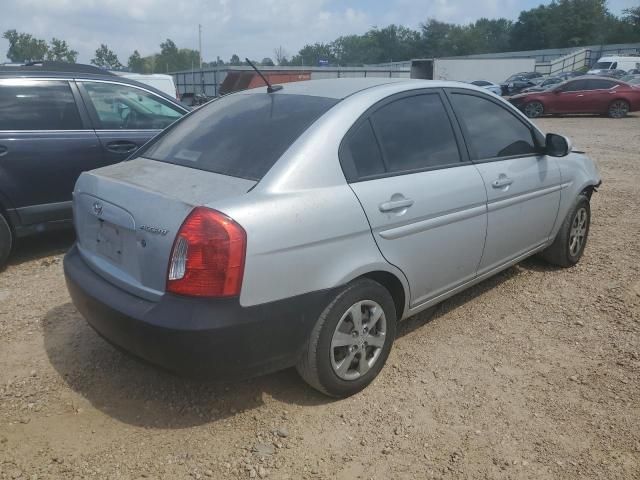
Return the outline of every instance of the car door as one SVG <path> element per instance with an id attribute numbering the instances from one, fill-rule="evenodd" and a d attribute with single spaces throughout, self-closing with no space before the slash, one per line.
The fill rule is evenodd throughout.
<path id="1" fill-rule="evenodd" d="M 396 95 L 376 105 L 356 123 L 341 145 L 341 161 L 351 187 L 364 209 L 379 249 L 386 260 L 403 271 L 410 286 L 410 306 L 417 306 L 473 278 L 482 254 L 486 231 L 486 193 L 481 176 L 464 151 L 459 149 L 458 143 L 461 139 L 458 127 L 451 120 L 443 93 L 436 89 Z"/>
<path id="2" fill-rule="evenodd" d="M 185 109 L 174 104 L 149 90 L 139 87 L 122 83 L 92 80 L 77 80 L 80 91 L 87 105 L 90 116 L 94 124 L 96 133 L 101 143 L 105 165 L 119 162 L 127 158 L 145 143 L 186 113 Z"/>
<path id="3" fill-rule="evenodd" d="M 587 109 L 585 99 L 587 87 L 587 79 L 578 79 L 569 82 L 555 89 L 550 97 L 547 113 L 582 113 Z"/>
<path id="4" fill-rule="evenodd" d="M 532 252 L 548 241 L 559 209 L 561 182 L 560 170 L 556 159 L 542 154 L 544 138 L 531 124 L 508 105 L 497 99 L 492 99 L 485 95 L 450 89 L 448 93 L 456 116 L 461 126 L 470 157 L 477 167 L 484 181 L 487 194 L 488 221 L 486 243 L 478 274 L 483 274 Z"/>
<path id="5" fill-rule="evenodd" d="M 615 87 L 619 85 L 618 83 L 612 80 L 602 79 L 588 79 L 585 94 L 585 113 L 604 113 L 608 111 L 608 108 L 615 94 Z"/>
<path id="6" fill-rule="evenodd" d="M 81 172 L 95 167 L 101 156 L 99 142 L 91 126 L 79 95 L 72 82 L 62 79 L 13 78 L 0 80 L 0 194 L 8 199 L 16 210 L 20 223 L 24 226 L 52 221 L 71 220 L 71 198 L 74 185 Z"/>

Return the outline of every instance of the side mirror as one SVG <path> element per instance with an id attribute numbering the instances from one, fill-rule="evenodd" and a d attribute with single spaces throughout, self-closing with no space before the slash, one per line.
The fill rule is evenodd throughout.
<path id="1" fill-rule="evenodd" d="M 556 134 L 550 133 L 546 135 L 545 153 L 550 156 L 557 157 L 562 157 L 566 156 L 570 153 L 572 149 L 572 145 L 571 140 L 564 136 Z"/>

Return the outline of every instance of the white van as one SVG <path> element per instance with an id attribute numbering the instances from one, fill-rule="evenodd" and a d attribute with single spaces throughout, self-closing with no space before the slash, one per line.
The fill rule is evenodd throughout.
<path id="1" fill-rule="evenodd" d="M 620 70 L 629 71 L 633 69 L 640 69 L 640 56 L 607 56 L 599 59 L 597 63 L 593 65 L 591 69 L 586 73 L 591 74 L 600 74 L 610 70 L 618 69 Z"/>
<path id="2" fill-rule="evenodd" d="M 178 100 L 180 100 L 172 75 L 160 74 L 143 74 L 123 72 L 113 72 L 118 75 L 149 85 Z"/>

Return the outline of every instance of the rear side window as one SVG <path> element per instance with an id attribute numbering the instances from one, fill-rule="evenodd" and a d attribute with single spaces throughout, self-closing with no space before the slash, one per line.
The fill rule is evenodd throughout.
<path id="1" fill-rule="evenodd" d="M 360 178 L 383 174 L 385 170 L 383 161 L 370 121 L 366 119 L 349 138 L 347 144 L 348 153 L 351 157 L 356 170 L 357 176 Z"/>
<path id="2" fill-rule="evenodd" d="M 83 128 L 76 104 L 68 82 L 64 81 L 36 81 L 26 80 L 17 84 L 0 84 L 0 130 L 77 130 Z"/>
<path id="3" fill-rule="evenodd" d="M 376 110 L 371 119 L 389 172 L 394 173 L 451 165 L 460 162 L 460 156 L 450 120 L 438 93 L 412 96 L 397 100 Z"/>
<path id="4" fill-rule="evenodd" d="M 489 100 L 481 97 L 471 95 L 454 93 L 451 98 L 457 118 L 464 126 L 466 131 L 465 135 L 472 159 L 479 160 L 518 155 L 535 154 L 536 150 L 532 132 L 529 128 L 513 114 L 504 108 Z"/>
<path id="5" fill-rule="evenodd" d="M 174 126 L 151 145 L 141 155 L 147 158 L 241 178 L 260 180 L 297 138 L 317 119 L 337 103 L 336 99 L 315 96 L 261 93 L 257 94 L 241 94 L 223 97 L 196 111 Z"/>
<path id="6" fill-rule="evenodd" d="M 592 79 L 587 81 L 587 90 L 593 90 L 610 89 L 619 84 L 609 80 L 599 79 Z"/>

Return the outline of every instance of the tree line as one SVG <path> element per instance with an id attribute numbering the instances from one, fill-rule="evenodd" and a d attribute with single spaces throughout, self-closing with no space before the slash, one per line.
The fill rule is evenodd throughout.
<path id="1" fill-rule="evenodd" d="M 462 25 L 428 19 L 416 30 L 393 24 L 383 28 L 375 27 L 363 34 L 342 36 L 331 42 L 308 44 L 291 57 L 281 46 L 273 50 L 273 58 L 267 57 L 256 63 L 262 65 L 286 65 L 315 66 L 320 63 L 343 66 L 352 66 L 424 58 L 578 46 L 598 44 L 640 42 L 640 6 L 624 10 L 620 17 L 609 11 L 606 0 L 552 0 L 552 2 L 521 12 L 517 20 L 482 18 L 470 24 Z M 200 58 L 197 50 L 179 48 L 170 38 L 161 43 L 159 53 L 143 56 L 135 49 L 124 65 L 106 44 L 101 44 L 90 62 L 97 66 L 113 70 L 125 69 L 139 73 L 162 73 L 199 68 Z M 14 62 L 45 60 L 76 62 L 78 54 L 67 42 L 54 37 L 50 42 L 13 30 L 7 30 L 2 36 L 9 41 L 8 58 Z M 237 66 L 247 64 L 235 53 L 227 62 L 221 59 L 202 63 L 207 67 L 224 65 Z"/>

